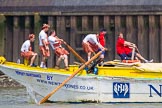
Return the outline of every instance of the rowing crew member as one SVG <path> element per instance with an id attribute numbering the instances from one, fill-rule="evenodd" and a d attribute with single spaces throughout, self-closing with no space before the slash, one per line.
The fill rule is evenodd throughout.
<path id="1" fill-rule="evenodd" d="M 26 60 L 30 61 L 30 66 L 34 67 L 37 65 L 34 64 L 35 58 L 36 60 L 37 53 L 36 53 L 32 51 L 31 42 L 34 42 L 35 38 L 35 35 L 33 34 L 29 34 L 29 39 L 25 41 L 22 45 L 21 50 L 21 56 L 25 58 Z"/>
<path id="2" fill-rule="evenodd" d="M 88 59 L 89 61 L 93 52 L 94 53 L 95 53 L 99 51 L 102 51 L 102 55 L 101 53 L 100 58 L 101 62 L 103 60 L 105 51 L 104 52 L 105 49 L 98 41 L 99 34 L 98 33 L 96 34 L 89 34 L 83 39 L 82 44 L 83 50 L 87 53 Z"/>
<path id="3" fill-rule="evenodd" d="M 62 44 L 63 40 L 58 38 L 56 35 L 55 29 L 54 31 L 53 29 L 50 33 L 50 37 L 49 35 L 48 40 L 51 46 L 54 51 L 54 52 L 58 57 L 55 68 L 58 69 L 60 68 L 60 64 L 61 60 L 64 60 L 65 68 L 65 70 L 69 70 L 68 65 L 68 56 L 66 56 L 70 53 L 65 49 L 63 48 L 61 44 Z"/>

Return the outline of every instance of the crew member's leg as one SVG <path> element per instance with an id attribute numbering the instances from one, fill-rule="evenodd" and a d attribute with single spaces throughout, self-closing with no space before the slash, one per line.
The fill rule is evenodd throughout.
<path id="1" fill-rule="evenodd" d="M 37 53 L 33 53 L 30 61 L 30 66 L 33 66 L 33 64 L 37 56 Z"/>

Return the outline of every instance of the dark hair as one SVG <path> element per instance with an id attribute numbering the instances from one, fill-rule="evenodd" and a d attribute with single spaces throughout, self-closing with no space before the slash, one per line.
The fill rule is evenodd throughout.
<path id="1" fill-rule="evenodd" d="M 55 32 L 55 30 L 51 30 L 49 34 L 50 35 L 52 35 L 53 32 Z"/>
<path id="2" fill-rule="evenodd" d="M 106 30 L 107 29 L 104 28 L 100 29 L 100 32 L 106 32 Z"/>
<path id="3" fill-rule="evenodd" d="M 29 37 L 29 40 L 35 37 L 35 35 L 33 34 L 29 34 L 28 39 Z"/>

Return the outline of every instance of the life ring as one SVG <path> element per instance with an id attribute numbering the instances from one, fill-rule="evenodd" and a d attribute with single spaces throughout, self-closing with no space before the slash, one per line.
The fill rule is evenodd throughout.
<path id="1" fill-rule="evenodd" d="M 133 63 L 140 62 L 140 60 L 122 60 L 123 63 Z"/>

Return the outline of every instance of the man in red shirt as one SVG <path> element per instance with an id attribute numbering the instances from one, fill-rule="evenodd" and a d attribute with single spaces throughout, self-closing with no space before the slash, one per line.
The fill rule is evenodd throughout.
<path id="1" fill-rule="evenodd" d="M 107 29 L 101 29 L 99 34 L 99 38 L 98 38 L 100 43 L 104 48 L 105 46 L 105 34 L 107 33 L 106 30 Z"/>
<path id="2" fill-rule="evenodd" d="M 128 58 L 126 54 L 125 53 L 124 47 L 127 42 L 123 39 L 123 35 L 124 34 L 120 33 L 117 40 L 116 47 L 117 54 L 121 57 L 121 60 L 127 60 Z"/>
<path id="3" fill-rule="evenodd" d="M 121 60 L 128 60 L 131 56 L 132 58 L 132 51 L 133 47 L 136 48 L 136 46 L 132 43 L 124 40 L 123 37 L 123 33 L 120 33 L 118 38 L 116 46 L 117 52 L 117 53 L 121 58 Z M 147 61 L 149 60 L 147 60 L 138 53 L 136 52 L 134 52 L 134 58 L 136 59 L 140 58 L 139 59 L 144 61 L 145 63 L 149 62 L 153 62 L 153 60 Z"/>
<path id="4" fill-rule="evenodd" d="M 107 33 L 106 30 L 107 29 L 101 29 L 99 35 L 98 40 L 100 44 L 104 47 L 105 47 L 105 34 Z M 100 57 L 102 58 L 100 62 L 103 62 L 104 56 L 105 55 L 105 51 L 103 51 Z M 101 49 L 100 49 L 97 51 L 101 51 Z"/>

